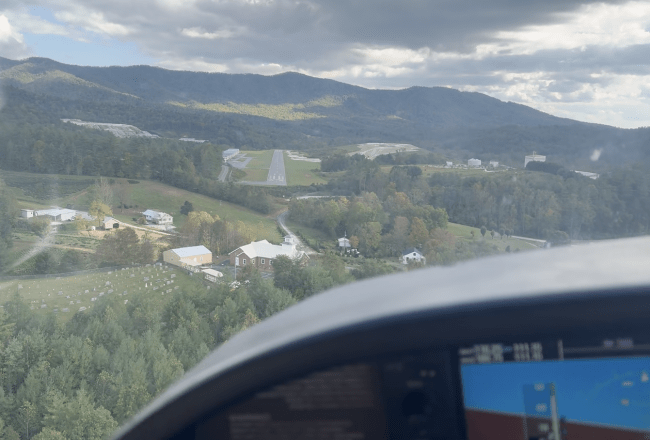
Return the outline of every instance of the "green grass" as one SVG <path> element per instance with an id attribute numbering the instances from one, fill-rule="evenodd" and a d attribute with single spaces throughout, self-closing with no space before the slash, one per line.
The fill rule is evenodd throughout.
<path id="1" fill-rule="evenodd" d="M 64 206 L 71 201 L 74 197 L 96 182 L 94 177 L 82 176 L 54 175 L 7 171 L 0 171 L 0 177 L 13 192 L 22 208 L 23 207 L 45 208 L 54 205 Z"/>
<path id="2" fill-rule="evenodd" d="M 165 303 L 171 297 L 174 292 L 197 282 L 193 279 L 183 271 L 170 266 L 166 268 L 153 266 L 147 267 L 141 267 L 115 271 L 64 277 L 55 277 L 25 280 L 0 280 L 0 303 L 7 302 L 17 290 L 25 302 L 40 313 L 51 313 L 54 309 L 58 309 L 58 314 L 64 320 L 69 320 L 80 307 L 91 308 L 106 297 L 120 295 L 123 300 L 128 300 L 140 295 L 147 295 Z M 70 312 L 63 312 L 62 308 L 68 308 Z M 41 304 L 46 304 L 46 308 L 41 309 Z M 150 281 L 144 281 L 144 277 L 149 277 Z M 174 281 L 167 286 L 166 281 Z M 104 296 L 99 296 L 100 292 L 104 292 Z M 172 274 L 176 274 L 174 278 L 170 278 Z M 122 295 L 124 291 L 128 291 L 126 295 Z M 108 287 L 106 281 L 111 283 Z M 113 293 L 108 293 L 110 288 Z M 96 301 L 90 300 L 97 297 Z M 172 292 L 167 291 L 171 288 Z"/>
<path id="3" fill-rule="evenodd" d="M 124 185 L 129 189 L 128 204 L 138 207 L 122 211 L 116 207 L 112 207 L 116 218 L 129 223 L 133 223 L 132 217 L 139 217 L 141 212 L 147 209 L 159 210 L 168 213 L 174 217 L 174 226 L 181 227 L 185 222 L 187 217 L 180 214 L 180 208 L 186 200 L 192 203 L 195 210 L 205 211 L 222 219 L 232 222 L 241 221 L 261 231 L 262 236 L 258 239 L 279 240 L 280 236 L 276 229 L 275 220 L 244 207 L 173 187 L 156 181 L 140 180 L 138 184 L 128 184 L 127 179 L 111 178 L 115 183 Z M 18 197 L 19 208 L 45 208 L 53 205 L 64 206 L 68 204 L 87 205 L 90 201 L 87 196 L 87 188 L 95 183 L 95 179 L 85 176 L 43 175 L 31 173 L 0 171 L 0 177 Z M 251 152 L 258 163 L 270 162 L 273 150 Z M 262 228 L 258 227 L 261 222 Z"/>
<path id="4" fill-rule="evenodd" d="M 243 170 L 246 175 L 242 180 L 250 182 L 262 182 L 267 180 L 268 174 L 268 169 L 249 169 L 247 168 Z"/>
<path id="5" fill-rule="evenodd" d="M 472 240 L 481 241 L 483 240 L 492 245 L 496 245 L 499 250 L 505 251 L 506 247 L 510 246 L 511 251 L 519 250 L 521 251 L 535 249 L 539 249 L 538 245 L 523 240 L 512 238 L 508 238 L 504 237 L 503 239 L 497 238 L 492 239 L 489 230 L 484 237 L 482 237 L 479 228 L 448 222 L 447 230 L 453 234 L 458 238 L 468 241 L 472 241 L 471 231 L 474 231 L 476 237 Z"/>
<path id="6" fill-rule="evenodd" d="M 327 179 L 322 178 L 319 171 L 312 171 L 315 170 L 320 170 L 320 163 L 295 160 L 290 159 L 287 155 L 284 155 L 284 162 L 287 181 L 287 185 L 302 185 L 321 184 L 327 183 Z"/>
<path id="7" fill-rule="evenodd" d="M 138 210 L 153 209 L 168 213 L 174 217 L 174 226 L 181 227 L 188 217 L 180 214 L 180 208 L 186 200 L 191 202 L 195 210 L 208 212 L 212 215 L 217 215 L 223 220 L 227 220 L 231 222 L 241 221 L 247 224 L 256 226 L 261 222 L 265 230 L 269 231 L 264 238 L 271 239 L 278 239 L 279 235 L 275 230 L 275 219 L 266 217 L 249 209 L 230 203 L 176 188 L 159 182 L 142 180 L 139 184 L 129 185 L 131 203 L 139 206 Z M 115 210 L 115 214 L 120 214 L 119 210 Z"/>
<path id="8" fill-rule="evenodd" d="M 304 104 L 294 104 L 290 103 L 280 104 L 248 104 L 228 102 L 229 103 L 209 103 L 205 104 L 194 101 L 184 103 L 173 101 L 168 101 L 167 104 L 187 108 L 186 107 L 223 113 L 231 113 L 257 116 L 277 120 L 291 121 L 318 118 L 322 118 L 326 116 L 311 112 L 301 111 L 306 108 Z M 319 101 L 314 101 L 314 106 L 328 106 Z"/>

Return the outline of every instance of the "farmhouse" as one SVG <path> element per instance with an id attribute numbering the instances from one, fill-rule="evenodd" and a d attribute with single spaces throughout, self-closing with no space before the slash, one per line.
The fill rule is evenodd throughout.
<path id="1" fill-rule="evenodd" d="M 349 239 L 345 236 L 341 238 L 338 238 L 338 247 L 344 250 L 352 247 Z"/>
<path id="2" fill-rule="evenodd" d="M 426 263 L 426 258 L 422 254 L 417 248 L 409 248 L 402 253 L 402 264 L 407 265 L 409 261 Z"/>
<path id="3" fill-rule="evenodd" d="M 306 253 L 297 250 L 296 246 L 291 236 L 286 236 L 284 242 L 280 245 L 274 245 L 265 240 L 250 243 L 235 250 L 229 253 L 230 265 L 243 267 L 251 264 L 255 267 L 262 270 L 271 270 L 273 267 L 273 260 L 279 256 L 283 255 L 293 259 L 301 259 Z"/>
<path id="4" fill-rule="evenodd" d="M 32 218 L 34 215 L 34 210 L 32 209 L 21 209 L 21 217 L 24 218 Z"/>
<path id="5" fill-rule="evenodd" d="M 142 213 L 145 218 L 148 222 L 163 225 L 167 224 L 171 225 L 173 222 L 173 217 L 166 213 L 158 211 L 148 209 Z"/>
<path id="6" fill-rule="evenodd" d="M 205 246 L 199 245 L 201 246 L 196 246 L 180 248 L 168 250 L 163 252 L 163 261 L 170 264 L 181 267 L 192 266 L 190 267 L 205 265 L 212 263 L 212 253 Z"/>
<path id="7" fill-rule="evenodd" d="M 471 167 L 477 167 L 481 166 L 481 160 L 473 158 L 472 158 L 468 160 L 468 166 Z"/>

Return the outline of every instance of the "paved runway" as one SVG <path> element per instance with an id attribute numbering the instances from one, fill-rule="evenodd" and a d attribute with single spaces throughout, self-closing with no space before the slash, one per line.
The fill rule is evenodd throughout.
<path id="1" fill-rule="evenodd" d="M 275 150 L 272 159 L 269 171 L 267 178 L 266 185 L 276 185 L 287 186 L 285 170 L 283 154 L 283 150 Z"/>

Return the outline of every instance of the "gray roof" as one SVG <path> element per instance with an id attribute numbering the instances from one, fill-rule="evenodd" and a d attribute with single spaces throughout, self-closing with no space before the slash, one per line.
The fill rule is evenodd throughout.
<path id="1" fill-rule="evenodd" d="M 172 253 L 173 252 L 181 258 L 189 257 L 197 255 L 203 255 L 212 252 L 204 246 L 200 245 L 198 246 L 186 247 L 182 248 L 172 249 Z"/>
<path id="2" fill-rule="evenodd" d="M 402 255 L 407 255 L 411 253 L 416 252 L 422 255 L 421 250 L 420 252 L 417 248 L 411 247 L 402 252 Z"/>

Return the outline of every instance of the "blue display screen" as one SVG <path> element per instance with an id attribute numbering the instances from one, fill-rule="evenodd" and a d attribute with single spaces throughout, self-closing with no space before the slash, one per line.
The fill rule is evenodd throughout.
<path id="1" fill-rule="evenodd" d="M 557 417 L 567 421 L 637 430 L 650 430 L 650 357 L 633 357 L 629 358 L 605 358 L 566 360 L 553 360 L 534 362 L 514 362 L 461 365 L 465 409 L 492 412 L 522 417 L 550 418 L 554 409 Z"/>

